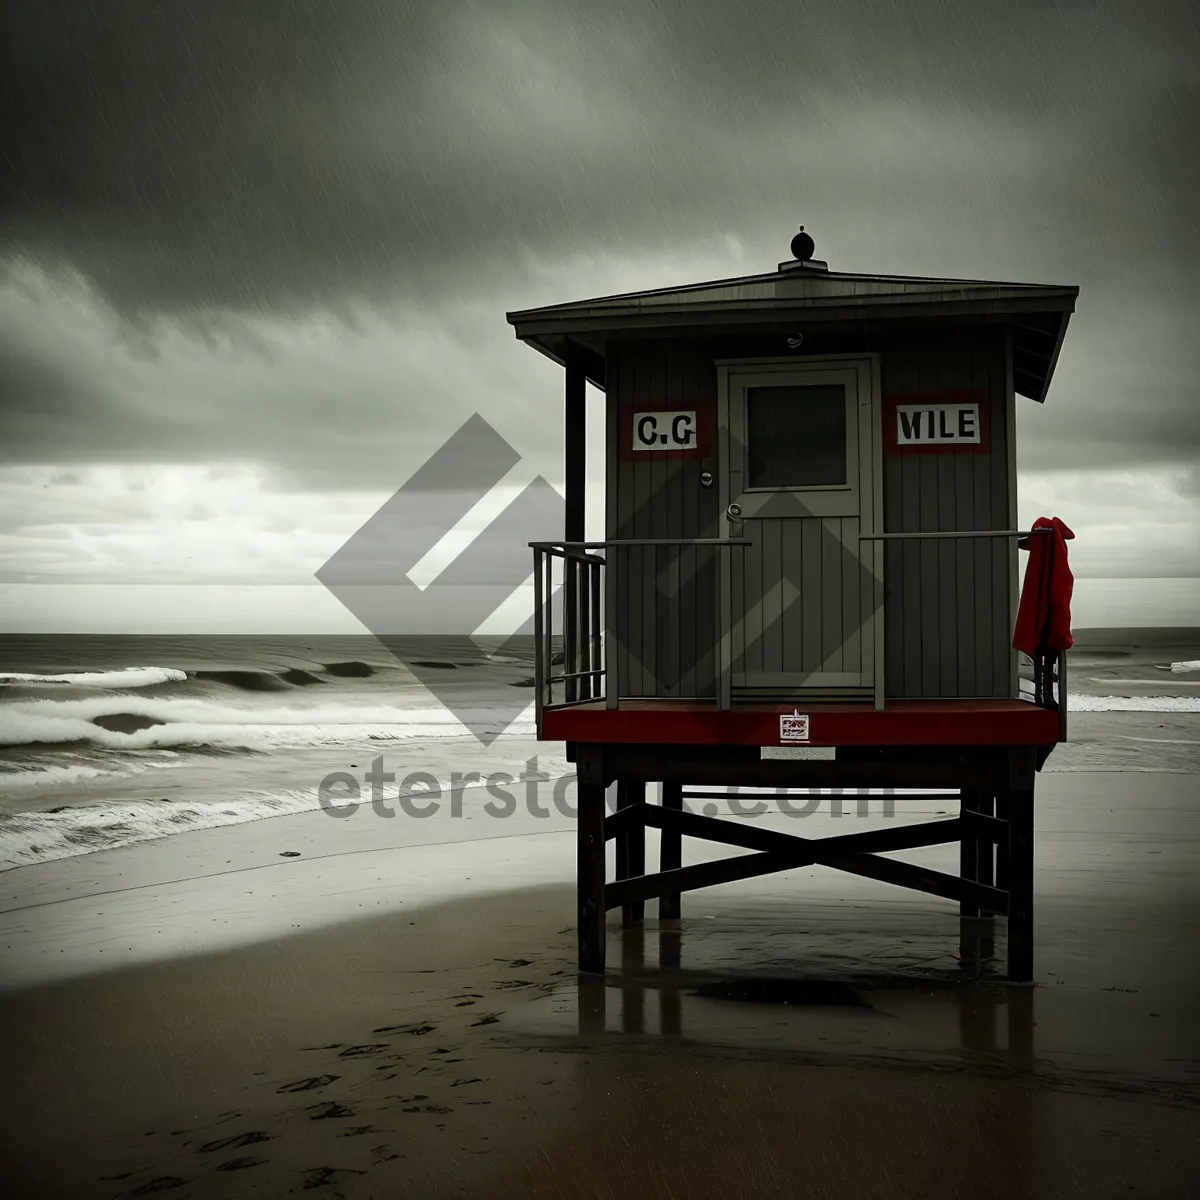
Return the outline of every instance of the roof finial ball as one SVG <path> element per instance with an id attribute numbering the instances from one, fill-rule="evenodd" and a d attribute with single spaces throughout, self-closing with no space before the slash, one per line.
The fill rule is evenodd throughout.
<path id="1" fill-rule="evenodd" d="M 790 247 L 793 258 L 798 261 L 805 262 L 812 260 L 815 249 L 814 239 L 808 234 L 804 232 L 804 226 L 800 225 L 798 233 L 791 240 Z"/>

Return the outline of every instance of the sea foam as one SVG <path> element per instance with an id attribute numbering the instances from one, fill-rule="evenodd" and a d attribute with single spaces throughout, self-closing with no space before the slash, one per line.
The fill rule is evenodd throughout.
<path id="1" fill-rule="evenodd" d="M 0 707 L 0 745 L 62 744 L 84 742 L 115 749 L 213 745 L 258 749 L 339 743 L 351 740 L 401 740 L 464 736 L 464 726 L 454 714 L 441 707 L 369 705 L 320 705 L 301 707 L 239 707 L 201 700 L 106 695 L 68 700 L 34 700 L 11 703 Z M 100 727 L 97 718 L 138 717 L 158 723 L 127 733 Z M 533 732 L 532 721 L 520 720 L 510 727 L 511 732 Z"/>
<path id="2" fill-rule="evenodd" d="M 73 672 L 57 674 L 43 674 L 0 672 L 0 683 L 49 684 L 63 684 L 86 687 L 105 688 L 136 688 L 152 686 L 167 682 L 179 682 L 187 679 L 187 672 L 178 669 L 154 666 L 125 668 L 111 671 Z"/>
<path id="3" fill-rule="evenodd" d="M 26 812 L 0 818 L 0 871 L 158 839 L 173 833 L 238 824 L 318 808 L 315 790 L 273 793 L 247 793 L 222 804 L 176 804 L 152 801 L 73 807 L 54 812 Z"/>
<path id="4" fill-rule="evenodd" d="M 1200 697 L 1160 696 L 1131 697 L 1121 696 L 1094 696 L 1082 694 L 1068 694 L 1068 711 L 1081 712 L 1104 712 L 1115 711 L 1138 712 L 1200 712 Z"/>

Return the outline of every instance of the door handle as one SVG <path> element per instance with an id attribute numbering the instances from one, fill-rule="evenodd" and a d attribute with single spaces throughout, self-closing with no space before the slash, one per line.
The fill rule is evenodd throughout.
<path id="1" fill-rule="evenodd" d="M 742 516 L 742 510 L 741 505 L 735 502 L 729 504 L 726 511 L 726 517 L 731 522 L 736 522 L 740 520 Z"/>

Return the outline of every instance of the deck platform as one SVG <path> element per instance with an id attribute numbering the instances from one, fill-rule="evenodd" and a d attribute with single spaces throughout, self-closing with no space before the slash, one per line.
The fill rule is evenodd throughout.
<path id="1" fill-rule="evenodd" d="M 869 703 L 848 702 L 805 705 L 799 711 L 808 716 L 808 737 L 801 742 L 780 740 L 780 718 L 797 711 L 794 704 L 735 703 L 731 709 L 719 711 L 711 700 L 623 699 L 618 708 L 607 708 L 603 699 L 544 709 L 542 716 L 541 740 L 588 743 L 753 746 L 803 745 L 816 747 L 869 746 L 1051 746 L 1061 739 L 1060 714 L 1021 699 L 894 700 L 878 711 Z"/>

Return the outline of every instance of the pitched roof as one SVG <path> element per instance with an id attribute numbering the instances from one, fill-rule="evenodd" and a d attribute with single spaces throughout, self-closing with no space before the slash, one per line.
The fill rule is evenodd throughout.
<path id="1" fill-rule="evenodd" d="M 1011 324 L 1014 329 L 1014 390 L 1036 400 L 1044 400 L 1078 291 L 1077 287 L 975 280 L 858 274 L 828 271 L 821 263 L 782 263 L 775 272 L 584 300 L 508 313 L 517 337 L 561 362 L 570 336 L 597 344 L 613 334 L 745 326 L 803 316 L 806 322 L 917 317 L 966 316 Z"/>

